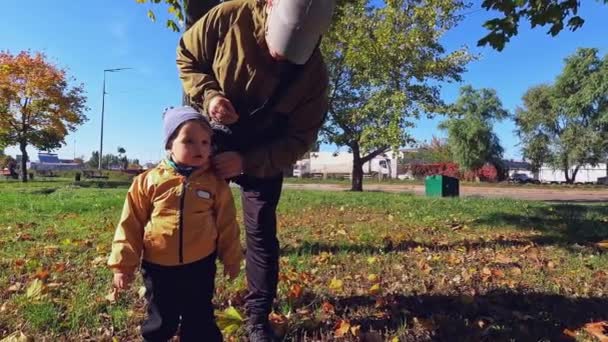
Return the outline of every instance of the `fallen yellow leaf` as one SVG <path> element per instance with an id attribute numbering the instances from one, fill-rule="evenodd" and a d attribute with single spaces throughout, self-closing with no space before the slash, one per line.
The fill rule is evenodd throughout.
<path id="1" fill-rule="evenodd" d="M 336 292 L 341 292 L 343 289 L 343 281 L 334 277 L 330 282 L 329 285 L 329 289 Z"/>
<path id="2" fill-rule="evenodd" d="M 334 332 L 335 337 L 339 338 L 342 337 L 346 336 L 349 332 L 351 326 L 349 322 L 344 320 L 341 320 L 338 324 Z"/>
<path id="3" fill-rule="evenodd" d="M 31 337 L 26 335 L 21 331 L 17 331 L 2 339 L 0 342 L 32 342 L 35 340 Z"/>
<path id="4" fill-rule="evenodd" d="M 375 295 L 380 293 L 381 291 L 380 285 L 378 284 L 374 284 L 374 285 L 370 287 L 369 292 L 370 295 Z"/>
<path id="5" fill-rule="evenodd" d="M 242 314 L 234 307 L 231 306 L 222 311 L 216 311 L 215 313 L 217 325 L 224 335 L 231 335 L 239 329 L 243 325 L 245 321 Z"/>
<path id="6" fill-rule="evenodd" d="M 143 299 L 146 293 L 146 289 L 145 286 L 141 286 L 138 290 L 138 295 L 141 300 L 142 297 Z"/>
<path id="7" fill-rule="evenodd" d="M 41 299 L 43 295 L 44 286 L 43 282 L 39 279 L 34 279 L 30 284 L 27 289 L 26 293 L 26 297 L 35 300 Z"/>
<path id="8" fill-rule="evenodd" d="M 511 274 L 514 275 L 521 275 L 522 273 L 522 272 L 521 268 L 517 267 L 512 267 L 511 270 Z"/>

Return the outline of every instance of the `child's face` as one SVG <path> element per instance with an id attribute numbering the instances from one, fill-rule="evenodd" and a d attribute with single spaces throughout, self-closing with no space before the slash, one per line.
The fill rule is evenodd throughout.
<path id="1" fill-rule="evenodd" d="M 211 151 L 211 136 L 208 130 L 204 129 L 201 124 L 195 121 L 187 121 L 180 129 L 176 137 L 172 143 L 170 151 L 174 162 L 185 165 L 196 167 L 208 166 L 209 158 Z"/>

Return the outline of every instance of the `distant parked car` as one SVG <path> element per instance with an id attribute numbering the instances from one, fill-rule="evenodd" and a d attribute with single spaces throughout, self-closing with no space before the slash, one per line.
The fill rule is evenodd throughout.
<path id="1" fill-rule="evenodd" d="M 514 182 L 520 184 L 540 184 L 540 181 L 530 177 L 526 174 L 522 173 L 515 173 L 510 177 L 509 181 Z"/>

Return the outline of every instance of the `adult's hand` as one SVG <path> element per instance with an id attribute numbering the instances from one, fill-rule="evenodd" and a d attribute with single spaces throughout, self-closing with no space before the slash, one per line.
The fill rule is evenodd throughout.
<path id="1" fill-rule="evenodd" d="M 211 118 L 215 121 L 222 124 L 227 125 L 235 123 L 238 119 L 238 115 L 235 110 L 231 102 L 225 97 L 220 95 L 217 95 L 210 99 L 208 113 Z"/>
<path id="2" fill-rule="evenodd" d="M 228 179 L 237 176 L 241 174 L 243 170 L 243 158 L 239 153 L 235 152 L 223 152 L 213 157 L 212 162 L 214 168 L 219 177 L 224 179 Z"/>

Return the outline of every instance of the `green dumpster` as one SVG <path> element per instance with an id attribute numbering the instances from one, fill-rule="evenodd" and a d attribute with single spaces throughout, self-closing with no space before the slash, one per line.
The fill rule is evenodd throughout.
<path id="1" fill-rule="evenodd" d="M 451 177 L 442 175 L 433 175 L 431 176 L 427 176 L 425 180 L 425 190 L 426 196 L 433 197 L 459 197 L 459 179 Z"/>

